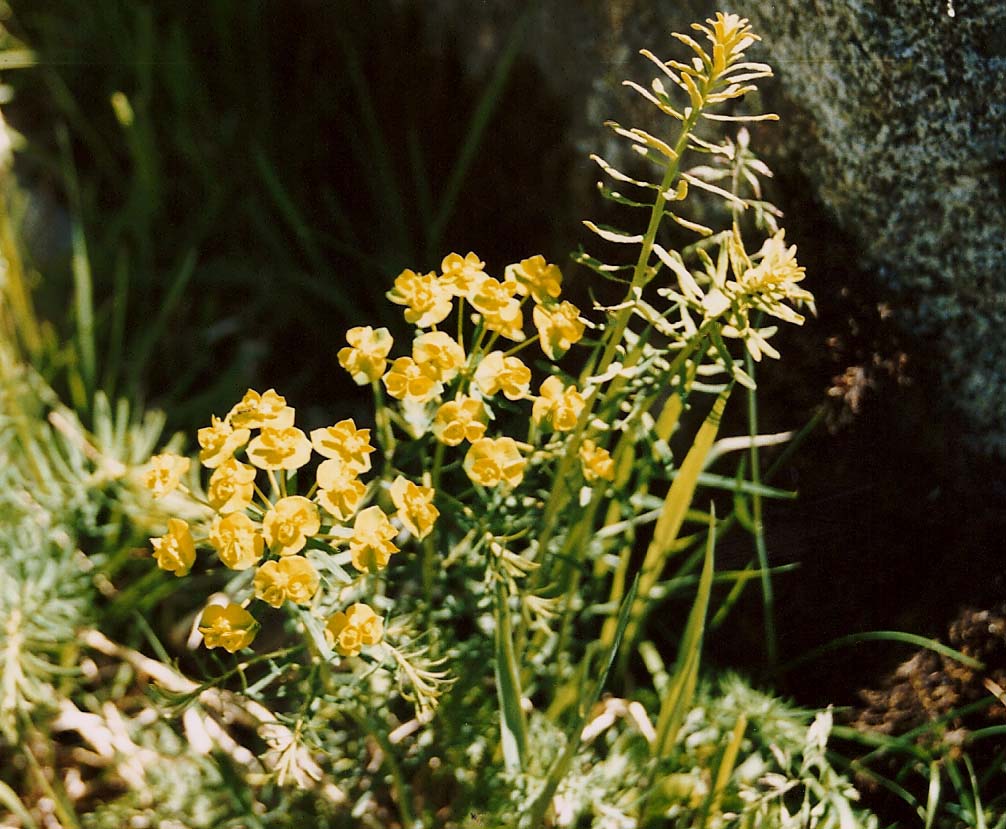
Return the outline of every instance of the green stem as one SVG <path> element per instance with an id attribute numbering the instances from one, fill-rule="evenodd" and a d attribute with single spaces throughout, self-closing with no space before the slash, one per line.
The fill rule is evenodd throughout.
<path id="1" fill-rule="evenodd" d="M 749 457 L 751 468 L 751 480 L 756 488 L 752 495 L 752 512 L 753 532 L 760 571 L 763 602 L 766 654 L 769 670 L 774 676 L 778 665 L 777 639 L 774 609 L 774 594 L 771 576 L 769 569 L 767 548 L 764 531 L 762 497 L 757 489 L 761 482 L 759 451 L 756 439 L 758 432 L 758 415 L 756 390 L 750 388 L 747 393 L 747 404 L 750 441 Z M 754 362 L 750 352 L 745 352 L 745 370 L 754 379 Z"/>

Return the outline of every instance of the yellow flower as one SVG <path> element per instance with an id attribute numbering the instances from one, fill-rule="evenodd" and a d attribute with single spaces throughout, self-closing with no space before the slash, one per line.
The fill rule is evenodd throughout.
<path id="1" fill-rule="evenodd" d="M 188 470 L 190 466 L 190 459 L 171 453 L 167 453 L 151 457 L 149 465 L 143 475 L 143 485 L 150 490 L 155 498 L 163 497 L 176 489 L 180 483 L 182 477 Z"/>
<path id="2" fill-rule="evenodd" d="M 786 247 L 783 230 L 779 230 L 773 237 L 766 239 L 756 259 L 760 257 L 759 265 L 743 272 L 739 280 L 739 288 L 746 295 L 753 306 L 787 322 L 802 324 L 804 317 L 782 303 L 786 301 L 807 303 L 813 307 L 813 295 L 796 284 L 804 279 L 805 269 L 796 262 L 796 245 Z M 736 283 L 728 283 L 728 287 L 736 289 Z"/>
<path id="3" fill-rule="evenodd" d="M 308 538 L 320 530 L 320 517 L 317 507 L 313 502 L 302 496 L 288 496 L 277 501 L 263 519 L 263 534 L 271 550 L 283 556 L 293 555 L 303 549 Z"/>
<path id="4" fill-rule="evenodd" d="M 225 419 L 235 428 L 258 428 L 269 427 L 275 429 L 283 429 L 293 425 L 296 410 L 286 405 L 286 400 L 272 389 L 260 395 L 256 390 L 248 389 L 241 401 L 232 408 Z"/>
<path id="5" fill-rule="evenodd" d="M 252 503 L 256 470 L 252 467 L 242 463 L 233 458 L 228 458 L 215 469 L 210 478 L 207 497 L 212 508 L 220 513 L 243 512 Z"/>
<path id="6" fill-rule="evenodd" d="M 530 294 L 536 303 L 546 303 L 559 297 L 561 291 L 562 273 L 557 265 L 547 263 L 543 256 L 537 255 L 505 268 L 505 279 L 516 283 L 516 291 L 523 296 Z"/>
<path id="7" fill-rule="evenodd" d="M 248 460 L 256 467 L 266 470 L 295 470 L 303 466 L 310 460 L 311 450 L 311 443 L 300 429 L 291 426 L 283 428 L 263 427 L 258 437 L 251 441 L 247 450 Z"/>
<path id="8" fill-rule="evenodd" d="M 346 337 L 349 346 L 342 348 L 337 355 L 340 364 L 358 385 L 364 385 L 376 381 L 383 375 L 386 368 L 386 358 L 393 344 L 393 339 L 387 328 L 374 329 L 370 326 L 359 326 L 347 330 Z"/>
<path id="9" fill-rule="evenodd" d="M 195 547 L 188 524 L 183 520 L 171 517 L 168 521 L 168 531 L 165 535 L 151 539 L 155 559 L 159 568 L 173 573 L 178 577 L 186 575 L 194 564 L 195 558 Z"/>
<path id="10" fill-rule="evenodd" d="M 200 462 L 207 468 L 214 469 L 222 463 L 233 456 L 234 452 L 248 441 L 250 434 L 249 429 L 245 428 L 234 429 L 231 423 L 214 415 L 211 419 L 211 426 L 199 429 L 197 434 L 197 438 L 201 449 L 199 457 Z"/>
<path id="11" fill-rule="evenodd" d="M 387 293 L 387 297 L 394 303 L 407 306 L 404 314 L 406 321 L 420 328 L 427 328 L 444 320 L 451 312 L 453 305 L 453 298 L 446 286 L 440 284 L 435 273 L 419 274 L 407 269 L 396 278 L 393 289 Z"/>
<path id="12" fill-rule="evenodd" d="M 614 461 L 607 449 L 600 447 L 591 439 L 584 439 L 581 444 L 578 453 L 581 461 L 584 477 L 587 482 L 592 482 L 598 479 L 613 480 L 615 475 Z"/>
<path id="13" fill-rule="evenodd" d="M 350 418 L 338 422 L 332 426 L 316 429 L 311 432 L 311 442 L 315 450 L 325 458 L 338 458 L 350 469 L 357 474 L 369 471 L 372 467 L 369 455 L 376 450 L 369 442 L 370 436 L 370 429 L 357 429 L 355 421 Z"/>
<path id="14" fill-rule="evenodd" d="M 479 364 L 475 374 L 475 382 L 484 395 L 492 396 L 501 390 L 509 400 L 518 400 L 527 396 L 531 379 L 531 371 L 519 358 L 512 356 L 505 356 L 499 351 L 487 354 Z"/>
<path id="15" fill-rule="evenodd" d="M 372 506 L 360 512 L 356 517 L 350 542 L 351 561 L 357 570 L 364 571 L 383 569 L 387 564 L 391 556 L 398 551 L 398 547 L 390 541 L 398 534 L 384 513 L 378 506 Z"/>
<path id="16" fill-rule="evenodd" d="M 533 321 L 538 331 L 541 349 L 545 355 L 554 360 L 562 357 L 572 345 L 582 338 L 584 331 L 584 324 L 579 318 L 579 309 L 570 302 L 565 301 L 555 306 L 538 305 L 534 308 L 532 314 Z"/>
<path id="17" fill-rule="evenodd" d="M 419 486 L 399 474 L 390 487 L 390 494 L 397 511 L 397 516 L 405 528 L 420 540 L 424 539 L 430 533 L 440 511 L 433 505 L 434 491 L 432 487 Z"/>
<path id="18" fill-rule="evenodd" d="M 462 297 L 470 297 L 480 283 L 486 276 L 484 272 L 484 264 L 475 253 L 469 252 L 463 259 L 458 253 L 452 253 L 443 259 L 441 265 L 442 275 L 439 283 L 455 296 Z"/>
<path id="19" fill-rule="evenodd" d="M 259 625 L 250 613 L 237 604 L 230 602 L 227 606 L 211 605 L 204 610 L 199 628 L 207 648 L 222 647 L 231 654 L 250 645 L 255 638 Z"/>
<path id="20" fill-rule="evenodd" d="M 438 408 L 432 427 L 436 439 L 449 446 L 455 446 L 466 440 L 473 442 L 484 435 L 488 418 L 485 406 L 480 400 L 471 397 L 463 396 L 455 400 L 446 402 Z"/>
<path id="21" fill-rule="evenodd" d="M 367 604 L 357 603 L 350 606 L 345 612 L 337 611 L 326 623 L 326 633 L 333 643 L 336 650 L 341 656 L 348 657 L 359 655 L 363 645 L 375 645 L 383 639 L 383 621 Z"/>
<path id="22" fill-rule="evenodd" d="M 517 288 L 516 283 L 502 282 L 491 277 L 486 277 L 478 285 L 469 300 L 474 308 L 482 314 L 487 328 L 511 340 L 519 341 L 524 339 L 523 328 L 523 318 L 520 303 L 514 296 Z"/>
<path id="23" fill-rule="evenodd" d="M 394 398 L 411 400 L 417 402 L 428 402 L 441 393 L 443 386 L 439 381 L 437 368 L 431 363 L 418 364 L 410 357 L 400 357 L 394 361 L 383 379 L 389 395 Z"/>
<path id="24" fill-rule="evenodd" d="M 444 332 L 437 331 L 423 334 L 416 338 L 413 343 L 413 361 L 423 366 L 432 366 L 436 373 L 436 378 L 443 383 L 450 382 L 464 365 L 466 360 L 465 353 L 462 345 Z"/>
<path id="25" fill-rule="evenodd" d="M 280 559 L 267 561 L 256 572 L 253 583 L 256 597 L 276 608 L 280 607 L 286 600 L 299 604 L 307 604 L 315 594 L 319 586 L 319 577 L 313 565 L 303 556 L 295 555 Z"/>
<path id="26" fill-rule="evenodd" d="M 317 469 L 318 500 L 322 507 L 341 522 L 348 520 L 356 511 L 365 493 L 365 486 L 357 478 L 357 473 L 340 458 L 332 458 L 321 463 Z"/>
<path id="27" fill-rule="evenodd" d="M 495 439 L 482 438 L 473 442 L 466 455 L 463 465 L 468 477 L 475 483 L 485 487 L 493 487 L 502 482 L 513 488 L 522 480 L 526 464 L 526 460 L 521 454 L 515 441 L 507 436 Z"/>
<path id="28" fill-rule="evenodd" d="M 555 431 L 568 431 L 574 428 L 585 404 L 584 398 L 574 385 L 565 387 L 559 377 L 552 375 L 540 385 L 540 395 L 534 402 L 532 410 L 532 419 L 538 424 L 547 417 Z"/>
<path id="29" fill-rule="evenodd" d="M 263 538 L 256 524 L 245 513 L 237 512 L 215 518 L 209 532 L 209 540 L 224 565 L 233 570 L 245 570 L 255 565 L 262 558 L 264 550 Z"/>

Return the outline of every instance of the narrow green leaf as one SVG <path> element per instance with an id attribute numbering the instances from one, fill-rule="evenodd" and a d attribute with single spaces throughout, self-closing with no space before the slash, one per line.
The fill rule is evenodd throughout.
<path id="1" fill-rule="evenodd" d="M 813 660 L 831 651 L 865 641 L 893 641 L 911 644 L 928 649 L 954 659 L 963 664 L 978 670 L 984 670 L 986 666 L 982 662 L 935 640 L 918 635 L 899 631 L 867 631 L 837 638 L 812 650 L 785 666 L 784 670 L 788 670 Z"/>
<path id="2" fill-rule="evenodd" d="M 527 753 L 527 724 L 521 704 L 520 674 L 513 646 L 513 637 L 507 591 L 503 582 L 497 582 L 495 610 L 496 616 L 495 657 L 494 662 L 497 691 L 500 705 L 501 742 L 506 769 L 512 773 L 524 770 Z"/>

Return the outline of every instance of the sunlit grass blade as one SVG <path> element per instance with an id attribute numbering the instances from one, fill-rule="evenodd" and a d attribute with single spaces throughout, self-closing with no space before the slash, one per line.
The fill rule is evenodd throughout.
<path id="1" fill-rule="evenodd" d="M 742 711 L 739 715 L 724 751 L 717 770 L 714 786 L 707 799 L 701 825 L 705 826 L 712 820 L 716 819 L 722 808 L 723 797 L 739 756 L 747 726 L 747 715 Z"/>
<path id="2" fill-rule="evenodd" d="M 714 556 L 716 537 L 715 510 L 710 516 L 704 563 L 695 599 L 683 634 L 680 640 L 679 650 L 669 689 L 663 697 L 656 729 L 657 736 L 652 751 L 655 757 L 664 757 L 677 738 L 678 731 L 691 705 L 697 683 L 701 652 L 714 573 Z"/>
<path id="3" fill-rule="evenodd" d="M 719 426 L 732 386 L 727 386 L 716 399 L 710 412 L 701 426 L 666 496 L 662 513 L 656 524 L 653 539 L 646 552 L 641 572 L 639 593 L 632 612 L 626 637 L 631 644 L 635 639 L 645 613 L 650 592 L 660 576 L 673 544 L 677 538 L 698 484 L 698 478 L 704 466 L 706 456 L 714 443 Z"/>
<path id="4" fill-rule="evenodd" d="M 930 763 L 929 772 L 929 784 L 926 807 L 924 829 L 931 829 L 937 814 L 941 792 L 941 778 L 940 767 L 938 761 L 934 760 Z"/>

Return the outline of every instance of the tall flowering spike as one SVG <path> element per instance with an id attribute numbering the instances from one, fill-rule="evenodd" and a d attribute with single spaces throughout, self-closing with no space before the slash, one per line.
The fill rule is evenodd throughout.
<path id="1" fill-rule="evenodd" d="M 211 419 L 211 425 L 198 430 L 197 437 L 201 450 L 199 456 L 200 463 L 210 469 L 215 469 L 234 455 L 235 451 L 245 445 L 250 437 L 250 430 L 246 428 L 235 428 L 228 420 L 219 418 L 214 415 Z"/>
<path id="2" fill-rule="evenodd" d="M 516 356 L 506 356 L 501 352 L 495 351 L 485 356 L 479 364 L 475 373 L 475 382 L 481 392 L 486 396 L 492 396 L 501 390 L 508 399 L 516 401 L 524 398 L 528 395 L 531 378 L 530 369 Z"/>
<path id="3" fill-rule="evenodd" d="M 579 316 L 579 309 L 567 300 L 560 304 L 552 306 L 538 305 L 533 310 L 533 321 L 538 331 L 541 349 L 546 356 L 553 360 L 561 358 L 573 344 L 579 341 L 584 334 L 585 326 Z"/>
<path id="4" fill-rule="evenodd" d="M 433 363 L 418 363 L 410 357 L 400 357 L 393 362 L 383 380 L 389 395 L 393 398 L 423 403 L 433 400 L 442 392 L 443 386 L 439 379 L 439 372 Z"/>
<path id="5" fill-rule="evenodd" d="M 204 610 L 198 629 L 203 636 L 206 648 L 222 647 L 230 653 L 234 653 L 250 645 L 255 638 L 259 625 L 251 614 L 239 605 L 232 602 L 225 606 L 211 605 Z"/>
<path id="6" fill-rule="evenodd" d="M 295 555 L 276 560 L 267 561 L 256 572 L 253 582 L 256 597 L 278 609 L 286 600 L 303 605 L 309 603 L 317 591 L 320 583 L 319 576 L 313 565 L 303 556 Z"/>
<path id="7" fill-rule="evenodd" d="M 332 426 L 316 429 L 311 432 L 311 442 L 315 450 L 324 457 L 340 459 L 346 466 L 358 474 L 371 470 L 370 454 L 376 450 L 370 443 L 370 429 L 357 429 L 355 422 L 351 417 L 338 422 Z"/>
<path id="8" fill-rule="evenodd" d="M 451 382 L 465 364 L 466 360 L 464 348 L 461 344 L 445 332 L 438 331 L 422 334 L 413 341 L 412 356 L 415 363 L 419 365 L 432 367 L 437 380 L 444 383 Z"/>
<path id="9" fill-rule="evenodd" d="M 183 519 L 171 518 L 168 522 L 168 532 L 163 536 L 151 539 L 155 559 L 159 568 L 173 573 L 178 577 L 186 575 L 194 564 L 196 556 L 194 542 L 188 524 Z"/>
<path id="10" fill-rule="evenodd" d="M 466 440 L 472 442 L 482 437 L 486 430 L 488 415 L 483 401 L 471 397 L 463 396 L 455 400 L 448 401 L 441 405 L 435 416 L 432 428 L 434 436 L 442 443 L 449 446 L 456 446 Z"/>
<path id="11" fill-rule="evenodd" d="M 357 477 L 357 473 L 340 458 L 331 458 L 321 463 L 317 469 L 318 503 L 339 522 L 347 521 L 357 510 L 365 494 L 366 489 L 364 485 Z"/>
<path id="12" fill-rule="evenodd" d="M 392 290 L 387 293 L 388 299 L 397 304 L 406 306 L 404 314 L 406 321 L 420 328 L 427 328 L 444 320 L 450 313 L 453 307 L 453 298 L 451 292 L 439 282 L 436 273 L 418 274 L 408 268 L 397 277 Z"/>
<path id="13" fill-rule="evenodd" d="M 440 511 L 434 506 L 433 501 L 435 493 L 432 487 L 420 486 L 402 476 L 398 476 L 390 487 L 390 494 L 397 511 L 397 516 L 405 527 L 420 541 L 430 534 Z"/>
<path id="14" fill-rule="evenodd" d="M 336 650 L 342 657 L 358 656 L 363 646 L 377 644 L 383 639 L 383 621 L 367 604 L 357 603 L 350 606 L 345 612 L 339 611 L 330 617 L 326 625 L 326 633 Z"/>
<path id="15" fill-rule="evenodd" d="M 556 431 L 569 431 L 574 428 L 585 405 L 585 399 L 575 386 L 565 386 L 560 378 L 553 375 L 546 379 L 540 387 L 540 396 L 535 400 L 532 410 L 532 419 L 539 424 L 546 419 Z"/>
<path id="16" fill-rule="evenodd" d="M 535 303 L 541 304 L 550 302 L 558 298 L 561 292 L 562 273 L 558 266 L 553 264 L 548 264 L 543 256 L 537 255 L 505 268 L 505 280 L 516 283 L 516 292 L 522 296 L 531 295 Z"/>
<path id="17" fill-rule="evenodd" d="M 215 469 L 210 478 L 207 493 L 207 499 L 213 509 L 220 513 L 242 512 L 249 507 L 253 499 L 256 469 L 240 462 L 233 458 L 228 458 Z"/>
<path id="18" fill-rule="evenodd" d="M 313 502 L 302 496 L 290 496 L 278 500 L 266 514 L 263 520 L 263 534 L 272 551 L 282 556 L 288 556 L 299 552 L 304 548 L 308 539 L 320 530 L 320 518 L 317 507 Z"/>
<path id="19" fill-rule="evenodd" d="M 248 389 L 241 401 L 232 408 L 225 419 L 236 429 L 241 428 L 251 429 L 267 427 L 277 429 L 287 428 L 293 425 L 295 417 L 294 409 L 286 405 L 285 399 L 272 388 L 261 394 L 253 389 Z"/>
<path id="20" fill-rule="evenodd" d="M 715 17 L 705 21 L 709 25 L 692 24 L 692 28 L 705 34 L 714 47 L 713 73 L 719 74 L 731 64 L 742 58 L 745 50 L 760 38 L 752 32 L 747 19 L 731 13 L 717 12 Z"/>
<path id="21" fill-rule="evenodd" d="M 188 470 L 191 463 L 189 459 L 172 453 L 166 453 L 152 457 L 142 479 L 145 487 L 150 490 L 155 498 L 162 497 L 177 489 L 183 476 Z"/>
<path id="22" fill-rule="evenodd" d="M 245 513 L 237 512 L 223 516 L 219 516 L 213 521 L 209 533 L 209 541 L 216 551 L 222 563 L 229 568 L 238 571 L 249 569 L 260 561 L 264 553 L 263 537 L 257 525 Z"/>
<path id="23" fill-rule="evenodd" d="M 398 552 L 398 548 L 392 541 L 397 534 L 384 512 L 376 505 L 365 509 L 358 514 L 354 522 L 350 545 L 351 560 L 354 567 L 361 572 L 365 572 L 382 569 L 387 566 L 390 556 Z"/>
<path id="24" fill-rule="evenodd" d="M 464 459 L 463 467 L 470 480 L 489 489 L 503 483 L 512 488 L 522 481 L 527 461 L 522 455 L 516 442 L 511 437 L 502 437 L 496 439 L 482 438 L 472 443 Z"/>
<path id="25" fill-rule="evenodd" d="M 484 271 L 485 263 L 479 259 L 475 253 L 469 252 L 463 259 L 458 253 L 451 253 L 442 260 L 440 284 L 448 290 L 454 296 L 467 298 L 472 295 L 486 275 Z"/>
<path id="26" fill-rule="evenodd" d="M 266 470 L 296 470 L 308 463 L 311 453 L 311 443 L 300 429 L 290 426 L 283 428 L 263 427 L 259 435 L 249 443 L 247 453 L 249 461 L 258 468 Z"/>
<path id="27" fill-rule="evenodd" d="M 348 346 L 341 349 L 337 356 L 340 364 L 358 385 L 365 385 L 377 381 L 384 374 L 386 367 L 386 359 L 393 345 L 393 339 L 387 328 L 374 329 L 370 326 L 360 326 L 349 329 L 346 334 Z"/>

